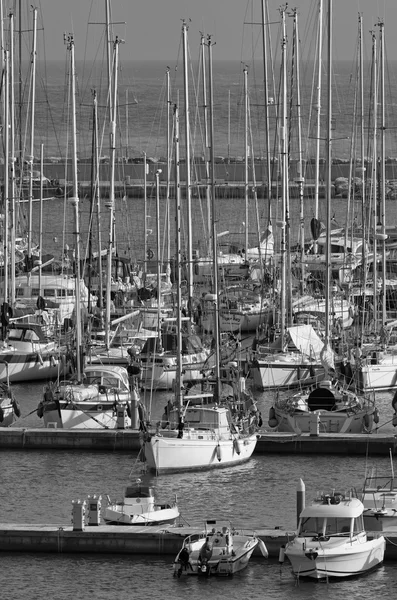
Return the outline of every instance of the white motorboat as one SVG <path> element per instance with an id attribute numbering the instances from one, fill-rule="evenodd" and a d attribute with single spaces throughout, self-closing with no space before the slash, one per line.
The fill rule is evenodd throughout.
<path id="1" fill-rule="evenodd" d="M 317 580 L 332 578 L 343 578 L 362 575 L 374 569 L 383 563 L 386 540 L 381 534 L 369 540 L 364 525 L 363 514 L 365 509 L 361 501 L 351 495 L 346 496 L 341 494 L 333 493 L 329 495 L 322 495 L 316 498 L 313 503 L 302 510 L 299 521 L 298 530 L 295 538 L 286 544 L 285 553 L 292 566 L 293 574 L 300 578 L 309 578 Z"/>
<path id="2" fill-rule="evenodd" d="M 194 534 L 184 539 L 182 547 L 175 558 L 174 567 L 174 577 L 179 577 L 183 575 L 222 576 L 231 576 L 246 567 L 256 547 L 259 546 L 264 556 L 268 555 L 266 547 L 262 540 L 255 535 L 255 533 L 250 534 L 234 529 L 229 522 L 208 520 L 205 525 L 205 531 L 200 534 Z"/>
<path id="3" fill-rule="evenodd" d="M 177 504 L 176 499 L 168 503 L 156 503 L 153 488 L 142 484 L 141 480 L 137 479 L 135 485 L 128 485 L 126 488 L 123 501 L 119 502 L 109 502 L 104 514 L 104 520 L 107 524 L 114 525 L 148 526 L 152 525 L 169 524 L 174 524 L 180 513 Z"/>
<path id="4" fill-rule="evenodd" d="M 360 396 L 343 386 L 337 381 L 327 379 L 314 386 L 287 397 L 278 396 L 269 411 L 269 426 L 275 428 L 281 432 L 289 432 L 298 434 L 305 433 L 317 434 L 322 433 L 369 433 L 379 418 L 374 399 L 366 396 Z"/>
<path id="5" fill-rule="evenodd" d="M 143 420 L 143 408 L 140 403 L 138 394 L 135 387 L 130 387 L 127 369 L 120 366 L 98 365 L 87 365 L 83 373 L 83 382 L 71 380 L 63 380 L 56 383 L 49 384 L 45 387 L 43 400 L 39 402 L 37 413 L 39 417 L 43 417 L 45 427 L 52 427 L 68 429 L 82 428 L 89 429 L 121 429 L 129 427 L 137 427 L 140 420 Z"/>

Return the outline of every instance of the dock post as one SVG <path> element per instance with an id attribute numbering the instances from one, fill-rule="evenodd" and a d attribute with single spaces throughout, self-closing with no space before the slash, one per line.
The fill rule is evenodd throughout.
<path id="1" fill-rule="evenodd" d="M 302 479 L 300 479 L 298 484 L 297 491 L 297 525 L 299 522 L 300 515 L 305 506 L 305 485 Z"/>
<path id="2" fill-rule="evenodd" d="M 72 502 L 72 517 L 73 531 L 83 531 L 85 526 L 85 514 L 86 502 L 84 501 L 78 500 Z"/>
<path id="3" fill-rule="evenodd" d="M 88 496 L 88 526 L 96 526 L 100 525 L 101 500 L 101 496 Z"/>

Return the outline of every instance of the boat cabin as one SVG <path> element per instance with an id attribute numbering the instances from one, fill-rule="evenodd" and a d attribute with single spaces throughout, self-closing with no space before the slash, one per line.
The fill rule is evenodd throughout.
<path id="1" fill-rule="evenodd" d="M 349 497 L 333 492 L 335 493 L 319 496 L 311 505 L 304 508 L 300 516 L 297 535 L 299 537 L 316 537 L 320 540 L 334 536 L 339 536 L 343 535 L 350 536 L 357 535 L 365 531 L 363 516 L 364 507 L 360 500 L 356 498 Z"/>
<path id="2" fill-rule="evenodd" d="M 132 514 L 139 514 L 150 511 L 154 509 L 154 495 L 153 488 L 138 484 L 133 486 L 127 486 L 125 491 L 124 502 L 124 506 L 128 505 L 128 512 Z"/>
<path id="3" fill-rule="evenodd" d="M 84 383 L 88 385 L 97 385 L 100 393 L 104 393 L 108 390 L 117 390 L 120 392 L 129 392 L 129 385 L 128 374 L 125 368 L 115 365 L 88 365 L 84 370 Z"/>

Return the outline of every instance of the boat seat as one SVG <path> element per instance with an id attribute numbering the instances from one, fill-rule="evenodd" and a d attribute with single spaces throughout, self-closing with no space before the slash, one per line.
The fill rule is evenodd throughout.
<path id="1" fill-rule="evenodd" d="M 320 410 L 326 410 L 331 411 L 335 403 L 335 399 L 332 391 L 326 388 L 317 388 L 311 392 L 307 400 L 307 403 L 311 411 Z"/>

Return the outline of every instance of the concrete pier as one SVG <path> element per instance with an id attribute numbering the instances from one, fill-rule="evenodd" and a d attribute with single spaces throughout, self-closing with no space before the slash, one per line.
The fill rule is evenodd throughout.
<path id="1" fill-rule="evenodd" d="M 140 448 L 139 431 L 130 429 L 86 429 L 26 428 L 10 427 L 0 429 L 0 448 L 31 449 L 72 449 L 93 451 L 97 450 L 124 451 L 138 451 Z M 397 448 L 397 436 L 392 434 L 344 434 L 322 433 L 318 435 L 303 434 L 299 435 L 287 433 L 263 432 L 259 434 L 255 453 L 316 454 L 337 454 L 345 456 L 364 456 L 368 453 L 372 456 L 389 456 L 390 450 L 395 455 Z"/>
<path id="2" fill-rule="evenodd" d="M 58 525 L 32 525 L 0 524 L 0 551 L 7 552 L 45 552 L 68 553 L 94 553 L 168 555 L 174 557 L 180 549 L 184 538 L 192 534 L 202 532 L 203 528 L 193 527 L 137 527 L 100 525 L 96 526 L 87 526 L 81 531 L 74 530 L 72 526 Z M 278 558 L 281 546 L 286 544 L 294 535 L 292 531 L 257 529 L 255 534 L 263 540 L 269 553 L 269 558 Z M 387 541 L 385 560 L 397 560 L 397 531 L 382 532 Z M 256 549 L 254 556 L 261 556 L 260 550 Z M 244 531 L 251 532 L 252 528 L 248 528 Z"/>

